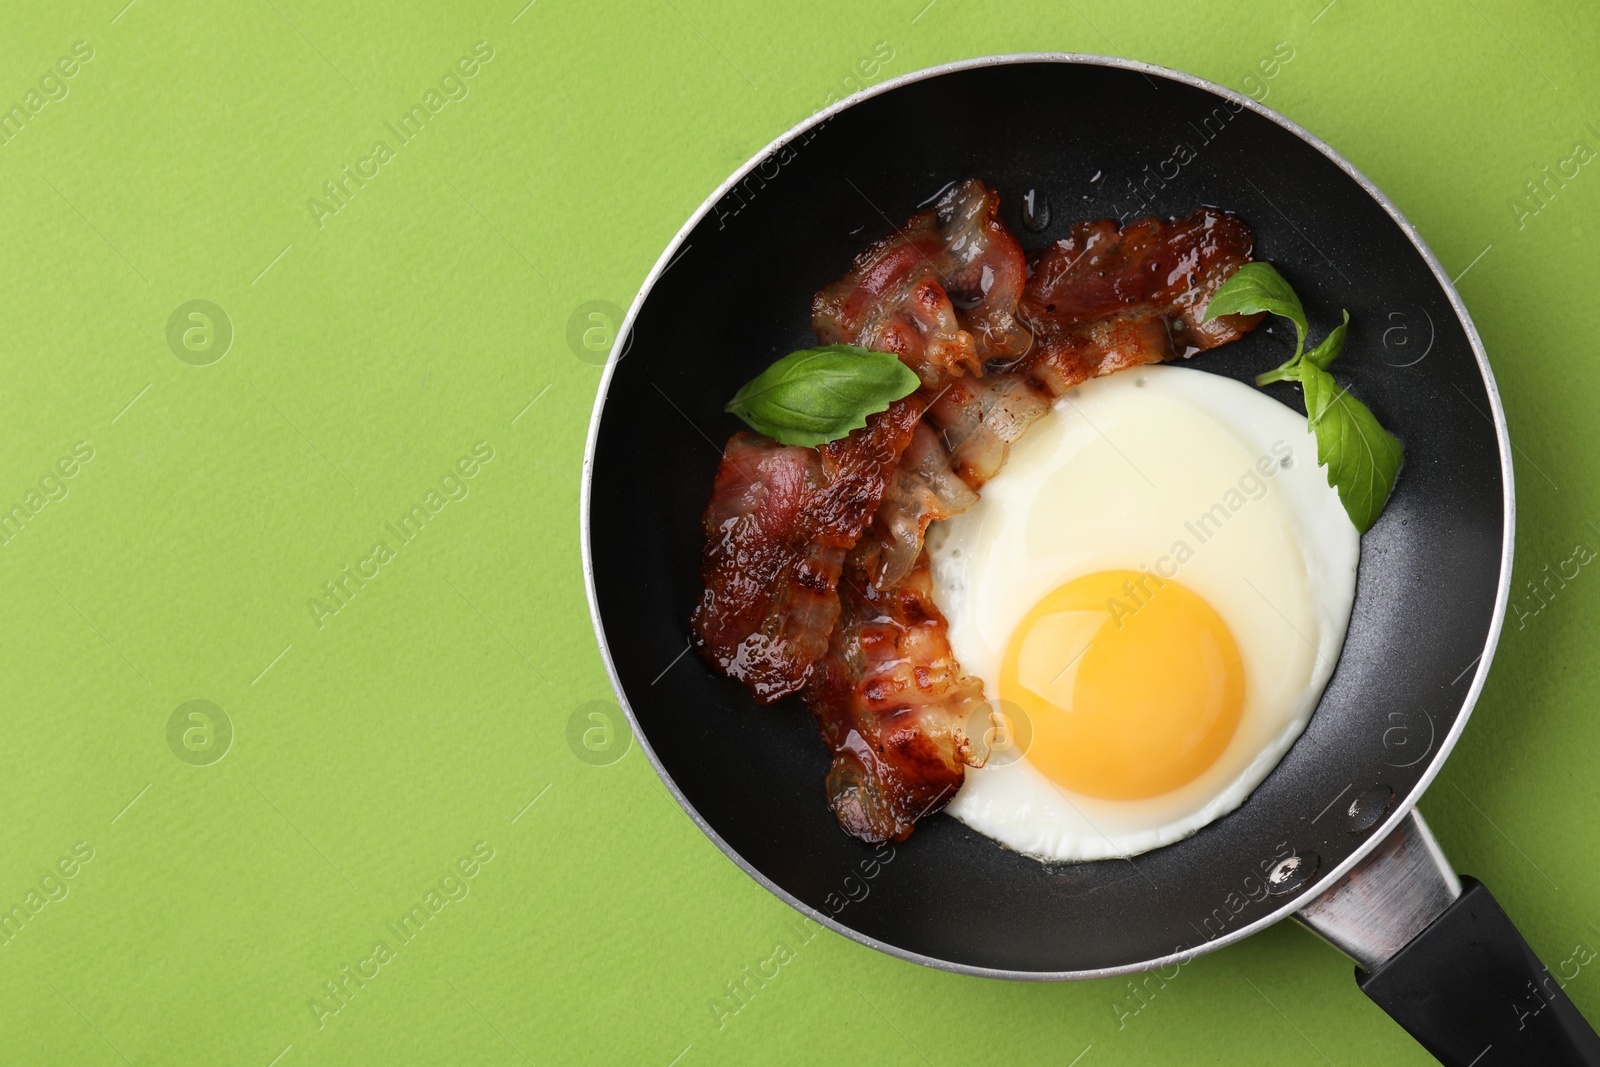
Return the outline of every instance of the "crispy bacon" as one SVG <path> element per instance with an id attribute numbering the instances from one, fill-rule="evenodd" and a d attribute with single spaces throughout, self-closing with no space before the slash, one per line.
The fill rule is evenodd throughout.
<path id="1" fill-rule="evenodd" d="M 825 651 L 839 611 L 836 586 L 843 560 L 871 518 L 924 409 L 924 399 L 914 395 L 869 418 L 866 427 L 818 448 L 784 446 L 756 433 L 737 433 L 730 439 L 714 480 L 712 497 L 704 517 L 703 594 L 691 620 L 704 654 L 721 672 L 748 685 L 757 700 L 766 703 L 801 690 L 813 662 Z"/>
<path id="2" fill-rule="evenodd" d="M 812 304 L 812 326 L 822 343 L 848 343 L 896 354 L 921 377 L 926 387 L 940 388 L 952 377 L 980 373 L 984 361 L 1016 358 L 1028 350 L 1031 337 L 1016 316 L 1017 302 L 1027 275 L 1023 250 L 997 217 L 998 194 L 973 179 L 952 186 L 931 208 L 912 217 L 905 227 L 873 244 L 857 257 L 849 274 L 816 294 Z"/>
<path id="3" fill-rule="evenodd" d="M 826 784 L 829 804 L 844 830 L 868 843 L 907 837 L 918 819 L 947 804 L 963 781 L 964 767 L 983 763 L 966 734 L 966 724 L 973 719 L 988 722 L 982 680 L 963 673 L 949 646 L 946 620 L 933 601 L 930 572 L 925 554 L 895 589 L 881 592 L 855 573 L 842 584 L 842 612 L 830 646 L 807 692 L 808 702 L 834 759 Z"/>
<path id="4" fill-rule="evenodd" d="M 1179 220 L 1143 219 L 1119 229 L 1109 220 L 1082 223 L 1038 256 L 1021 301 L 1021 313 L 1046 340 L 1074 335 L 1076 329 L 1103 322 L 1159 322 L 1174 354 L 1186 357 L 1240 337 L 1258 322 L 1261 316 L 1225 316 L 1203 326 L 1199 320 L 1212 294 L 1241 265 L 1249 260 L 1254 238 L 1248 226 L 1235 215 L 1205 207 Z"/>
<path id="5" fill-rule="evenodd" d="M 953 382 L 929 412 L 929 420 L 944 430 L 953 469 L 976 490 L 1002 467 L 1012 442 L 1060 396 L 1085 380 L 1127 368 L 1182 357 L 1234 340 L 1257 325 L 1261 316 L 1223 316 L 1203 325 L 1199 320 L 1211 296 L 1240 265 L 1249 261 L 1254 237 L 1239 217 L 1207 208 L 1180 220 L 1141 219 L 1119 230 L 1112 221 L 1085 222 L 1038 255 L 1019 304 L 1019 314 L 1033 329 L 1034 345 L 1024 358 L 982 380 Z"/>
<path id="6" fill-rule="evenodd" d="M 899 354 L 931 390 L 978 390 L 985 362 L 1015 362 L 1030 350 L 1033 337 L 1016 315 L 1027 273 L 1024 252 L 998 217 L 999 195 L 974 178 L 949 187 L 931 209 L 913 217 L 906 227 L 866 249 L 846 276 L 817 294 L 812 306 L 813 329 L 824 343 L 840 341 Z M 929 523 L 970 508 L 977 496 L 960 490 L 937 435 L 919 435 L 864 539 L 872 582 L 889 589 L 910 573 Z"/>
<path id="7" fill-rule="evenodd" d="M 856 544 L 889 490 L 890 510 L 878 517 L 885 557 L 893 561 L 897 580 L 917 557 L 922 531 L 931 517 L 971 506 L 946 475 L 898 474 L 896 463 L 930 397 L 958 376 L 980 373 L 983 360 L 1025 352 L 1030 337 L 1016 317 L 1016 304 L 1026 273 L 1023 252 L 995 215 L 999 197 L 974 179 L 951 188 L 934 205 L 857 257 L 848 275 L 816 295 L 812 324 L 822 343 L 842 342 L 897 354 L 925 383 L 922 393 L 902 401 L 848 437 L 815 450 L 781 446 L 758 436 L 737 434 L 726 447 L 703 522 L 706 538 L 702 567 L 705 589 L 692 621 L 704 655 L 724 673 L 746 683 L 759 701 L 769 702 L 800 690 L 828 642 L 838 611 L 836 585 L 845 554 Z M 906 523 L 921 523 L 908 539 Z"/>
<path id="8" fill-rule="evenodd" d="M 918 424 L 868 531 L 858 543 L 854 556 L 859 557 L 857 568 L 874 587 L 890 590 L 904 580 L 921 553 L 925 533 L 930 523 L 962 513 L 975 504 L 979 496 L 951 469 L 949 456 L 938 433 L 925 423 Z"/>

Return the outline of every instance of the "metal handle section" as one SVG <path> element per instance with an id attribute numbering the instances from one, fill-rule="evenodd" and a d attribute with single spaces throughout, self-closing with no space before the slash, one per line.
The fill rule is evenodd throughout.
<path id="1" fill-rule="evenodd" d="M 1437 918 L 1462 894 L 1460 881 L 1419 812 L 1413 809 L 1395 831 L 1337 884 L 1295 915 L 1297 919 L 1357 963 L 1364 970 L 1372 970 L 1395 955 Z"/>
<path id="2" fill-rule="evenodd" d="M 1485 887 L 1472 878 L 1458 879 L 1419 814 L 1413 811 L 1373 854 L 1298 915 L 1302 922 L 1356 961 L 1358 987 L 1447 1067 L 1600 1067 L 1600 1040 Z"/>

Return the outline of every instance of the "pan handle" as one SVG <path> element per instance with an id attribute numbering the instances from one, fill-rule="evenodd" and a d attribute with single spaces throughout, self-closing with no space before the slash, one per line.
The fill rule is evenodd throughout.
<path id="1" fill-rule="evenodd" d="M 1357 962 L 1357 986 L 1447 1067 L 1489 1067 L 1538 1064 L 1542 1067 L 1597 1067 L 1600 1063 L 1600 1039 L 1561 989 L 1564 983 L 1541 963 L 1486 887 L 1472 878 L 1457 878 L 1418 811 L 1413 810 L 1391 835 L 1351 872 L 1296 915 L 1300 921 Z"/>

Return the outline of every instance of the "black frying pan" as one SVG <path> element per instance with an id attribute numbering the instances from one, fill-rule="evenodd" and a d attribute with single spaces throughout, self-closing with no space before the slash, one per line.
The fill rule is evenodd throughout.
<path id="1" fill-rule="evenodd" d="M 992 978 L 1065 979 L 1121 974 L 1185 960 L 1295 913 L 1358 961 L 1362 987 L 1447 1064 L 1600 1063 L 1600 1044 L 1481 886 L 1458 882 L 1412 808 L 1462 730 L 1482 686 L 1500 629 L 1511 575 L 1512 474 L 1502 409 L 1481 344 L 1447 276 L 1411 226 L 1376 188 L 1316 137 L 1241 95 L 1177 72 L 1093 55 L 1024 55 L 969 61 L 898 78 L 808 120 L 776 141 L 711 196 L 662 256 L 632 308 L 602 382 L 589 441 L 583 512 L 585 562 L 597 635 L 620 699 L 661 778 L 705 832 L 749 874 L 797 909 L 863 943 L 916 962 Z M 738 387 L 783 353 L 812 344 L 807 301 L 870 241 L 896 227 L 947 183 L 972 175 L 1001 190 L 1005 220 L 1027 248 L 1043 246 L 1080 218 L 1183 214 L 1204 203 L 1239 212 L 1256 231 L 1256 257 L 1276 263 L 1302 295 L 1319 336 L 1349 307 L 1352 330 L 1337 372 L 1406 445 L 1406 465 L 1386 512 L 1363 540 L 1355 610 L 1340 663 L 1305 733 L 1243 806 L 1184 841 L 1132 859 L 1048 866 L 1009 851 L 942 814 L 925 819 L 907 842 L 873 850 L 838 828 L 822 791 L 830 757 L 798 700 L 765 709 L 684 650 L 699 586 L 700 518 L 724 441 L 740 425 L 721 408 Z M 1244 381 L 1283 360 L 1283 332 L 1258 331 L 1191 364 Z M 1550 1008 L 1519 1017 L 1532 980 Z M 1295 389 L 1278 384 L 1275 396 L 1298 407 Z"/>

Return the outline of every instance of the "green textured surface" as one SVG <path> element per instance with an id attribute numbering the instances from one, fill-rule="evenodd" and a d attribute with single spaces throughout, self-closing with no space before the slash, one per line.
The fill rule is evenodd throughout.
<path id="1" fill-rule="evenodd" d="M 1056 985 L 1004 984 L 918 968 L 821 931 L 805 942 L 794 914 L 731 865 L 668 799 L 636 747 L 611 764 L 579 761 L 567 739 L 576 708 L 610 696 L 586 615 L 577 541 L 580 452 L 600 371 L 568 347 L 568 317 L 588 300 L 626 305 L 667 241 L 708 192 L 761 145 L 835 95 L 880 42 L 894 54 L 879 78 L 966 56 L 1021 50 L 1117 51 L 1248 89 L 1336 145 L 1410 216 L 1459 283 L 1492 357 L 1519 452 L 1518 608 L 1472 725 L 1423 807 L 1458 867 L 1486 878 L 1552 968 L 1599 938 L 1594 638 L 1600 581 L 1586 569 L 1537 612 L 1522 582 L 1600 539 L 1592 283 L 1600 262 L 1600 174 L 1590 162 L 1536 213 L 1511 206 L 1538 172 L 1600 142 L 1600 30 L 1592 8 L 1479 0 L 1400 7 L 1355 0 L 1210 5 L 805 2 L 737 9 L 696 0 L 407 5 L 105 0 L 8 11 L 0 41 L 0 103 L 19 102 L 78 40 L 94 54 L 0 149 L 1 505 L 20 504 L 79 441 L 94 453 L 0 550 L 5 645 L 0 906 L 24 910 L 0 939 L 0 1043 L 6 1063 L 668 1063 L 1419 1064 L 1430 1062 L 1354 988 L 1348 963 L 1290 924 L 1198 960 L 1138 1008 L 1125 980 Z M 377 542 L 481 441 L 492 455 L 355 596 L 319 628 L 307 602 Z M 236 335 L 221 361 L 193 367 L 168 348 L 168 316 L 194 298 L 222 306 Z M 211 700 L 233 725 L 231 750 L 206 766 L 178 759 L 166 728 L 175 708 Z M 404 147 L 386 129 L 482 40 L 494 55 Z M 320 227 L 306 201 L 383 138 L 395 156 Z M 782 940 L 796 952 L 774 980 L 720 1025 L 711 1001 Z M 339 1006 L 322 986 L 371 958 L 376 941 L 392 955 Z M 1600 1015 L 1600 978 L 1587 966 L 1566 987 L 1581 1009 Z M 408 943 L 387 927 L 416 905 L 428 919 Z M 1268 80 L 1255 68 L 1282 41 L 1295 55 Z M 83 841 L 71 879 L 40 881 Z M 441 881 L 478 847 L 474 877 Z"/>

